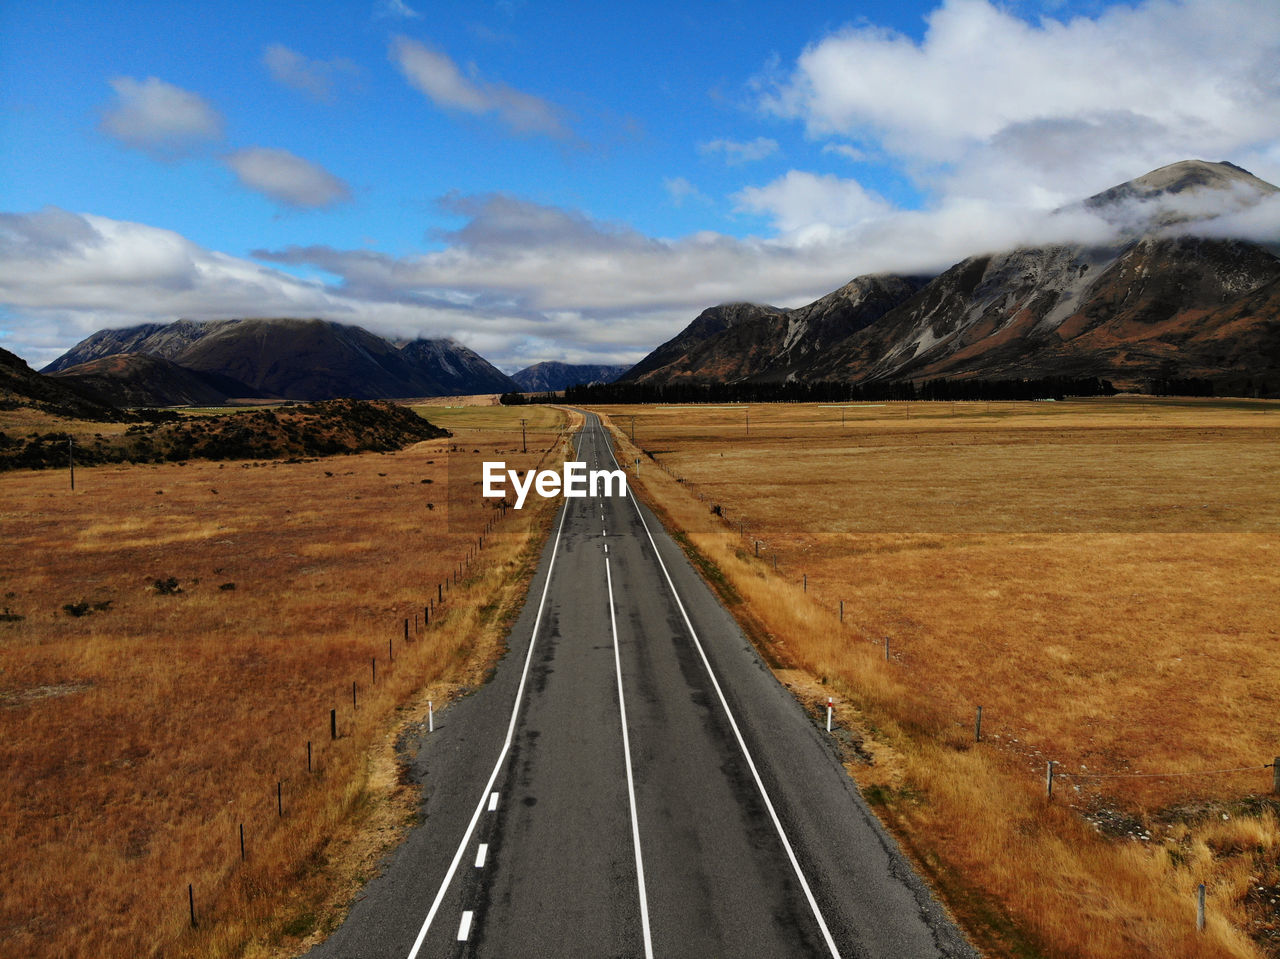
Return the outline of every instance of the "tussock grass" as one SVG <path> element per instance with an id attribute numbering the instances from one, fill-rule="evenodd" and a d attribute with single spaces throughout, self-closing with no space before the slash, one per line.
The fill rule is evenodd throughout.
<path id="1" fill-rule="evenodd" d="M 874 762 L 849 764 L 862 789 L 945 896 L 979 944 L 992 954 L 1097 957 L 1275 956 L 1280 847 L 1268 762 L 1278 752 L 1273 723 L 1279 704 L 1280 486 L 1275 483 L 1280 416 L 1277 404 L 1115 400 L 1043 404 L 892 404 L 844 409 L 813 406 L 752 406 L 748 434 L 745 411 L 607 407 L 626 455 L 634 413 L 637 447 L 648 452 L 639 482 L 698 553 L 741 619 L 802 698 L 837 695 L 839 719 Z M 1208 928 L 1195 932 L 1195 889 L 1208 885 Z M 1045 764 L 1058 761 L 1054 798 L 1044 796 Z M 974 713 L 983 705 L 983 743 L 974 743 Z"/>
<path id="2" fill-rule="evenodd" d="M 475 472 L 496 447 L 520 469 L 562 455 L 563 414 L 539 411 L 547 431 L 521 455 L 518 414 L 499 412 L 461 446 L 447 439 L 424 442 L 396 454 L 367 454 L 297 463 L 201 463 L 80 469 L 74 494 L 60 472 L 13 472 L 0 477 L 0 603 L 21 619 L 0 621 L 0 820 L 4 821 L 0 954 L 26 957 L 254 956 L 289 953 L 309 935 L 335 921 L 333 913 L 372 858 L 356 840 L 375 823 L 391 839 L 417 803 L 397 778 L 389 744 L 428 696 L 438 703 L 481 680 L 532 567 L 553 506 L 499 515 L 491 500 L 445 496 L 446 473 Z M 445 602 L 423 629 L 423 613 L 447 579 Z M 199 928 L 189 928 L 187 883 L 193 884 Z M 90 611 L 73 618 L 62 607 L 83 601 Z M 337 709 L 339 739 L 330 740 L 329 710 Z M 171 577 L 179 586 L 171 595 L 152 588 Z M 239 824 L 245 826 L 246 860 L 240 861 Z"/>

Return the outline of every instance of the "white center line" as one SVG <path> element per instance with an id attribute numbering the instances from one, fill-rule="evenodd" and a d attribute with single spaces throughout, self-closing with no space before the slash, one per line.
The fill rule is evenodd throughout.
<path id="1" fill-rule="evenodd" d="M 614 649 L 623 745 L 626 768 L 633 841 L 635 855 L 640 908 L 646 959 L 653 959 L 653 951 L 638 822 L 637 809 L 624 699 L 619 647 L 613 597 L 610 563 L 606 557 L 606 570 L 609 595 L 610 618 Z"/>
<path id="2" fill-rule="evenodd" d="M 499 793 L 495 791 L 490 794 L 488 804 L 488 811 L 492 812 L 496 811 L 499 801 Z"/>
<path id="3" fill-rule="evenodd" d="M 473 919 L 473 911 L 464 911 L 462 914 L 457 936 L 457 941 L 465 941 L 469 938 L 469 934 Z"/>
<path id="4" fill-rule="evenodd" d="M 483 868 L 487 858 L 488 844 L 479 844 L 477 855 L 475 862 L 475 868 Z"/>
<path id="5" fill-rule="evenodd" d="M 738 744 L 783 847 L 833 959 L 840 959 L 840 954 L 771 800 L 737 723 L 667 567 L 634 493 L 628 488 L 628 497 L 632 502 L 649 539 L 671 593 L 677 604 L 689 634 L 702 661 Z M 609 448 L 616 467 L 618 462 Z"/>

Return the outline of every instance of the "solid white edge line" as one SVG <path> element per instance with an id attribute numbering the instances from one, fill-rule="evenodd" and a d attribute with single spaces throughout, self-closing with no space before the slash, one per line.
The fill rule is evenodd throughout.
<path id="1" fill-rule="evenodd" d="M 409 954 L 407 959 L 416 959 L 422 944 L 456 872 L 487 802 L 496 807 L 490 797 L 494 784 L 511 745 L 522 699 L 549 589 L 564 523 L 568 513 L 567 501 L 561 508 L 561 518 L 552 551 L 551 560 L 538 608 L 526 658 L 512 709 L 508 730 L 500 753 L 462 840 L 458 847 Z"/>
<path id="2" fill-rule="evenodd" d="M 654 959 L 639 829 L 637 805 L 629 744 L 629 736 L 626 717 L 620 655 L 612 587 L 610 563 L 607 557 L 605 561 L 608 588 L 611 628 L 615 657 L 622 736 L 630 810 L 632 835 L 635 855 L 644 946 L 645 959 Z"/>
<path id="3" fill-rule="evenodd" d="M 832 957 L 840 959 L 840 954 L 765 787 L 737 723 L 664 561 L 638 502 L 628 486 L 628 494 L 644 527 L 672 594 L 676 601 L 688 630 L 715 690 L 744 757 L 747 762 L 760 795 L 764 803 L 814 916 L 819 926 Z M 610 453 L 616 467 L 620 468 L 614 455 L 610 443 Z"/>

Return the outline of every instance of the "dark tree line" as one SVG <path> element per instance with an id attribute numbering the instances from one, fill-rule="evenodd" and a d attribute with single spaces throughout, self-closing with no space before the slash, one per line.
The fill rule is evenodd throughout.
<path id="1" fill-rule="evenodd" d="M 572 386 L 565 390 L 564 399 L 567 403 L 590 404 L 793 402 L 1010 400 L 1062 399 L 1068 396 L 1110 396 L 1117 392 L 1109 381 L 1096 378 L 1047 377 L 1038 379 L 976 380 L 954 380 L 938 379 L 916 384 L 909 381 L 879 382 L 856 384 L 829 381 L 770 383 L 743 382 L 729 383 L 684 382 L 658 385 L 628 382 Z"/>

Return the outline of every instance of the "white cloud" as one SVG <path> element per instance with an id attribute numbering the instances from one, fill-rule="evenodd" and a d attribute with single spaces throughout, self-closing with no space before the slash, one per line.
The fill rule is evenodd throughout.
<path id="1" fill-rule="evenodd" d="M 866 190 L 855 180 L 793 170 L 763 187 L 747 187 L 734 195 L 738 210 L 769 215 L 776 228 L 785 235 L 804 238 L 808 241 L 852 228 L 867 221 L 885 216 L 891 208 L 882 198 Z"/>
<path id="2" fill-rule="evenodd" d="M 279 43 L 270 45 L 264 50 L 263 63 L 277 82 L 304 93 L 321 102 L 333 102 L 337 77 L 344 75 L 353 75 L 359 71 L 353 62 L 345 58 L 336 58 L 326 61 L 310 59 Z"/>
<path id="3" fill-rule="evenodd" d="M 375 15 L 396 19 L 416 19 L 421 18 L 422 14 L 409 6 L 402 0 L 380 0 L 375 11 Z"/>
<path id="4" fill-rule="evenodd" d="M 391 44 L 390 57 L 409 82 L 435 104 L 443 108 L 478 115 L 494 114 L 515 133 L 566 138 L 570 135 L 559 108 L 545 100 L 501 83 L 484 81 L 465 75 L 448 55 L 405 37 L 397 37 Z"/>
<path id="5" fill-rule="evenodd" d="M 836 136 L 877 142 L 940 193 L 1016 199 L 1048 205 L 1100 189 L 1154 167 L 1184 158 L 1234 159 L 1275 141 L 1280 124 L 1280 6 L 1272 0 L 1152 0 L 1132 6 L 1116 5 L 1095 17 L 1029 23 L 985 0 L 948 0 L 929 15 L 927 32 L 920 43 L 892 31 L 864 25 L 846 27 L 812 44 L 801 54 L 789 76 L 761 99 L 765 110 L 802 121 L 813 138 Z"/>
<path id="6" fill-rule="evenodd" d="M 663 186 L 674 206 L 681 207 L 688 201 L 692 200 L 704 204 L 709 204 L 711 199 L 704 194 L 685 177 L 663 178 Z"/>
<path id="7" fill-rule="evenodd" d="M 833 154 L 842 156 L 853 162 L 861 162 L 868 159 L 868 154 L 863 150 L 851 144 L 843 143 L 828 143 L 823 146 L 822 151 L 825 154 Z"/>
<path id="8" fill-rule="evenodd" d="M 321 167 L 283 149 L 256 147 L 250 147 L 230 153 L 224 160 L 245 187 L 260 193 L 286 206 L 297 208 L 323 208 L 350 199 L 351 193 L 346 183 Z"/>
<path id="9" fill-rule="evenodd" d="M 105 109 L 99 128 L 126 146 L 144 150 L 162 158 L 175 158 L 190 153 L 201 145 L 222 138 L 223 118 L 203 97 L 154 77 L 141 81 L 128 77 L 116 77 L 109 81 L 116 95 L 114 102 Z"/>
<path id="10" fill-rule="evenodd" d="M 723 153 L 727 164 L 734 165 L 761 160 L 777 152 L 779 148 L 778 141 L 763 137 L 758 137 L 750 141 L 737 141 L 726 139 L 718 139 L 705 142 L 699 145 L 699 152 L 705 155 L 715 153 Z"/>

